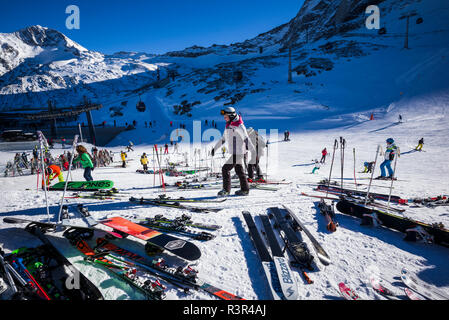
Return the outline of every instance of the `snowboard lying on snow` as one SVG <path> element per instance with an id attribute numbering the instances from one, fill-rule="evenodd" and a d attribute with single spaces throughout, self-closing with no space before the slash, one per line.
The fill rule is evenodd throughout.
<path id="1" fill-rule="evenodd" d="M 115 182 L 108 180 L 99 180 L 97 181 L 71 181 L 67 183 L 67 191 L 95 191 L 113 188 Z M 49 187 L 49 191 L 63 191 L 65 186 L 65 182 L 59 182 L 54 185 Z"/>

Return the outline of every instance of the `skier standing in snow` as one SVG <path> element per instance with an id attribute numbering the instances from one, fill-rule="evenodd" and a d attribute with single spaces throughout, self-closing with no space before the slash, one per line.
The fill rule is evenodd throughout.
<path id="1" fill-rule="evenodd" d="M 320 163 L 324 164 L 326 159 L 326 157 L 328 153 L 326 148 L 325 147 L 322 151 L 322 157 L 320 161 Z"/>
<path id="2" fill-rule="evenodd" d="M 264 179 L 259 164 L 260 157 L 264 156 L 264 150 L 267 146 L 266 143 L 262 137 L 260 137 L 257 131 L 250 127 L 247 131 L 248 132 L 248 136 L 251 142 L 255 148 L 255 153 L 250 153 L 251 159 L 255 159 L 255 163 L 251 164 L 250 162 L 247 166 L 248 177 L 248 181 L 251 182 L 254 178 L 254 173 L 256 173 L 256 180 L 260 181 Z"/>
<path id="3" fill-rule="evenodd" d="M 418 145 L 415 149 L 415 150 L 420 151 L 422 151 L 423 146 L 424 142 L 424 138 L 421 138 L 418 143 Z"/>
<path id="4" fill-rule="evenodd" d="M 395 157 L 398 150 L 398 148 L 395 144 L 393 139 L 391 138 L 386 139 L 387 147 L 385 153 L 385 159 L 380 166 L 381 172 L 381 176 L 377 177 L 376 179 L 384 180 L 391 179 L 393 178 L 394 174 L 394 172 L 392 168 L 391 169 L 391 164 Z M 386 175 L 385 168 L 387 168 L 388 172 L 388 178 Z"/>
<path id="5" fill-rule="evenodd" d="M 79 144 L 76 148 L 77 153 L 78 151 L 78 156 L 73 159 L 73 163 L 75 164 L 79 162 L 82 166 L 84 169 L 84 175 L 83 175 L 86 181 L 90 181 L 94 180 L 92 177 L 91 173 L 93 169 L 93 167 L 92 156 L 88 154 L 87 150 L 84 146 L 80 145 Z"/>
<path id="6" fill-rule="evenodd" d="M 122 165 L 123 168 L 126 168 L 126 158 L 127 156 L 125 152 L 123 151 L 121 151 L 121 155 Z"/>
<path id="7" fill-rule="evenodd" d="M 256 151 L 254 146 L 249 138 L 241 116 L 239 116 L 233 107 L 228 107 L 220 111 L 226 122 L 226 127 L 222 137 L 211 151 L 212 158 L 214 156 L 216 151 L 225 143 L 227 143 L 229 152 L 231 153 L 231 157 L 226 161 L 222 168 L 223 184 L 223 189 L 218 194 L 218 196 L 226 196 L 230 194 L 231 190 L 231 176 L 230 171 L 234 168 L 240 180 L 240 189 L 234 194 L 247 196 L 249 193 L 249 185 L 244 172 L 244 158 L 248 148 L 252 155 Z M 253 164 L 255 159 L 251 159 L 250 163 Z"/>
<path id="8" fill-rule="evenodd" d="M 140 161 L 143 166 L 143 170 L 146 171 L 148 170 L 148 159 L 146 153 L 142 153 L 144 154 L 142 155 Z"/>

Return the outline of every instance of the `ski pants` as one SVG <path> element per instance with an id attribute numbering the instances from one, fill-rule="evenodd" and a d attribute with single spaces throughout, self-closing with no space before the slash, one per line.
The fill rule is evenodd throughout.
<path id="1" fill-rule="evenodd" d="M 415 149 L 415 150 L 420 151 L 422 150 L 423 144 L 418 144 L 418 145 Z"/>
<path id="2" fill-rule="evenodd" d="M 254 173 L 256 173 L 258 179 L 263 177 L 261 169 L 259 165 L 259 157 L 253 155 L 251 159 L 255 159 L 255 161 L 257 162 L 248 164 L 248 157 L 246 154 L 244 158 L 245 164 L 245 165 L 247 168 L 248 178 L 250 179 L 254 179 Z"/>
<path id="3" fill-rule="evenodd" d="M 92 168 L 90 167 L 86 167 L 84 170 L 84 175 L 83 175 L 86 181 L 92 181 L 95 179 L 93 179 L 91 174 Z"/>
<path id="4" fill-rule="evenodd" d="M 223 189 L 231 193 L 231 176 L 230 171 L 234 168 L 236 173 L 239 178 L 240 182 L 240 186 L 242 191 L 249 191 L 249 186 L 244 170 L 244 162 L 243 155 L 234 155 L 222 166 L 223 185 Z"/>
<path id="5" fill-rule="evenodd" d="M 324 164 L 326 159 L 326 155 L 322 155 L 322 157 L 320 161 L 320 163 L 323 163 Z"/>
<path id="6" fill-rule="evenodd" d="M 391 160 L 385 160 L 380 166 L 381 172 L 381 176 L 385 177 L 386 176 L 385 167 L 387 168 L 389 176 L 392 177 L 394 173 L 392 168 L 391 167 Z"/>

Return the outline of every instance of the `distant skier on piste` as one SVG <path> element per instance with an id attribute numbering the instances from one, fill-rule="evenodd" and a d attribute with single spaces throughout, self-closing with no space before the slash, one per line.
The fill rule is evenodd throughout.
<path id="1" fill-rule="evenodd" d="M 315 158 L 314 163 L 315 165 L 311 173 L 311 174 L 315 174 L 316 171 L 320 169 L 321 166 L 319 161 L 316 159 Z"/>
<path id="2" fill-rule="evenodd" d="M 418 143 L 418 145 L 415 149 L 415 150 L 420 151 L 422 151 L 423 146 L 424 142 L 424 138 L 421 138 Z"/>
<path id="3" fill-rule="evenodd" d="M 143 167 L 143 170 L 146 171 L 148 170 L 148 159 L 146 153 L 143 153 L 141 157 L 140 161 Z"/>
<path id="4" fill-rule="evenodd" d="M 222 168 L 223 182 L 223 189 L 218 194 L 218 196 L 226 196 L 230 194 L 231 190 L 231 176 L 230 171 L 234 168 L 240 182 L 240 190 L 236 191 L 235 195 L 240 195 L 247 196 L 249 193 L 249 185 L 244 172 L 244 158 L 248 148 L 251 154 L 256 152 L 255 148 L 248 136 L 248 134 L 241 116 L 239 116 L 233 107 L 228 107 L 220 111 L 226 122 L 226 127 L 222 137 L 211 151 L 212 158 L 214 156 L 216 151 L 225 143 L 227 143 L 227 149 L 231 156 L 225 163 Z M 256 159 L 251 159 L 249 163 L 254 164 Z"/>
<path id="5" fill-rule="evenodd" d="M 87 151 L 87 150 L 84 146 L 80 145 L 79 144 L 76 148 L 77 153 L 78 151 L 78 156 L 73 159 L 73 164 L 80 162 L 81 164 L 84 169 L 84 175 L 83 175 L 86 181 L 92 181 L 94 180 L 91 174 L 92 171 L 94 166 L 93 167 L 92 157 Z"/>
<path id="6" fill-rule="evenodd" d="M 328 153 L 326 148 L 324 148 L 321 153 L 322 153 L 322 157 L 320 161 L 320 163 L 324 164 L 325 163 L 326 157 Z"/>
<path id="7" fill-rule="evenodd" d="M 381 176 L 380 176 L 375 179 L 384 180 L 392 179 L 394 175 L 394 172 L 392 168 L 391 169 L 391 164 L 395 157 L 397 152 L 398 152 L 398 147 L 394 144 L 394 139 L 390 138 L 386 139 L 387 147 L 385 153 L 385 159 L 380 166 L 381 172 Z M 386 175 L 385 168 L 387 168 L 388 172 L 388 178 Z"/>
<path id="8" fill-rule="evenodd" d="M 122 162 L 122 167 L 125 168 L 126 168 L 126 158 L 127 156 L 125 152 L 123 151 L 121 151 L 121 154 L 120 154 Z"/>
<path id="9" fill-rule="evenodd" d="M 372 162 L 364 162 L 364 171 L 363 169 L 362 173 L 372 173 L 373 165 L 374 167 L 374 161 Z"/>

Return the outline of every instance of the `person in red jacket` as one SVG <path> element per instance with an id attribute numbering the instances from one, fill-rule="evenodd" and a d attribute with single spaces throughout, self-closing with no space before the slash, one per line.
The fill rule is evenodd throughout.
<path id="1" fill-rule="evenodd" d="M 320 163 L 324 164 L 325 162 L 326 157 L 328 153 L 326 148 L 325 147 L 322 151 L 322 157 L 320 161 Z"/>

